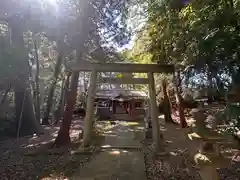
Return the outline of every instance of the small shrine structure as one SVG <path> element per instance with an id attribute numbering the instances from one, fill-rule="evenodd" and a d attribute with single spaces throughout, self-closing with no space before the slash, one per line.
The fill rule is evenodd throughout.
<path id="1" fill-rule="evenodd" d="M 132 121 L 141 120 L 144 118 L 145 112 L 144 107 L 145 101 L 149 98 L 147 94 L 146 93 L 142 91 L 130 90 L 119 88 L 120 89 L 106 90 L 100 90 L 96 92 L 96 97 L 95 101 L 97 101 L 100 105 L 97 109 L 97 115 L 99 120 L 121 120 Z"/>

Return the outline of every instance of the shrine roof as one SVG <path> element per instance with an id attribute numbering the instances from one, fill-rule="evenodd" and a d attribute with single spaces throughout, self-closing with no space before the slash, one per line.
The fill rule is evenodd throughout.
<path id="1" fill-rule="evenodd" d="M 120 96 L 122 97 L 133 98 L 147 98 L 148 96 L 145 92 L 141 91 L 133 90 L 115 89 L 113 90 L 98 90 L 96 93 L 96 97 L 108 98 L 113 99 Z"/>

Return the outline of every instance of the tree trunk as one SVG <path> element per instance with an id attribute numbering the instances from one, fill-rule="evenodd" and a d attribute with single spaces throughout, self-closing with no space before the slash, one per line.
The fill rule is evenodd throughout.
<path id="1" fill-rule="evenodd" d="M 0 104 L 0 108 L 2 104 L 4 104 L 5 101 L 8 94 L 10 90 L 10 88 L 8 88 L 5 92 L 3 97 L 2 98 Z"/>
<path id="2" fill-rule="evenodd" d="M 52 106 L 53 102 L 53 98 L 57 82 L 59 74 L 60 74 L 62 62 L 62 56 L 61 52 L 60 52 L 57 59 L 53 76 L 53 80 L 51 84 L 50 85 L 49 91 L 47 99 L 46 107 L 44 113 L 43 120 L 42 118 L 42 123 L 43 125 L 47 125 L 51 124 L 49 122 L 49 116 Z"/>
<path id="3" fill-rule="evenodd" d="M 67 78 L 64 78 L 62 82 L 61 93 L 59 102 L 55 111 L 54 112 L 54 123 L 56 126 L 60 120 L 63 114 L 66 100 L 68 92 L 69 86 L 69 82 L 71 73 L 68 73 Z"/>
<path id="4" fill-rule="evenodd" d="M 164 99 L 163 101 L 164 101 L 163 105 L 164 103 L 164 117 L 166 122 L 173 122 L 171 115 L 171 107 L 170 102 L 167 91 L 167 87 L 166 80 L 162 80 L 162 87 Z"/>
<path id="5" fill-rule="evenodd" d="M 15 88 L 15 101 L 16 115 L 17 127 L 17 131 L 19 136 L 25 136 L 35 134 L 33 133 L 40 134 L 42 131 L 42 129 L 39 122 L 38 122 L 34 113 L 33 103 L 32 100 L 32 96 L 30 92 L 25 89 L 27 89 L 29 88 Z"/>
<path id="6" fill-rule="evenodd" d="M 60 147 L 69 143 L 70 143 L 70 137 L 69 132 L 71 124 L 73 112 L 74 105 L 76 104 L 77 91 L 79 75 L 79 72 L 73 72 L 71 78 L 70 89 L 67 100 L 66 104 L 66 108 L 65 110 L 63 119 L 62 124 L 57 137 L 54 144 L 56 147 Z"/>
<path id="7" fill-rule="evenodd" d="M 235 70 L 234 73 L 232 70 L 232 84 L 235 86 L 240 86 L 240 68 L 238 68 L 236 72 Z"/>
<path id="8" fill-rule="evenodd" d="M 8 94 L 10 90 L 10 88 L 8 88 L 5 92 L 0 102 L 0 118 L 5 118 L 4 108 L 3 107 Z"/>
<path id="9" fill-rule="evenodd" d="M 211 97 L 209 98 L 213 99 L 213 94 L 214 96 L 213 89 L 213 75 L 211 66 L 207 66 L 209 67 L 207 72 L 208 84 L 208 89 L 207 93 L 208 97 Z"/>
<path id="10" fill-rule="evenodd" d="M 181 86 L 181 81 L 180 72 L 177 72 L 177 76 L 176 79 L 177 77 L 176 82 L 177 80 L 176 87 L 176 101 L 178 105 L 179 116 L 180 120 L 180 124 L 182 128 L 184 128 L 188 125 L 187 124 L 184 113 L 183 99 L 181 95 L 179 87 Z"/>
<path id="11" fill-rule="evenodd" d="M 224 84 L 218 75 L 215 76 L 217 88 L 218 91 L 224 91 Z"/>
<path id="12" fill-rule="evenodd" d="M 36 99 L 35 94 L 36 96 L 36 88 L 35 83 L 33 79 L 32 71 L 32 67 L 28 61 L 28 68 L 30 83 L 31 89 L 34 101 Z"/>
<path id="13" fill-rule="evenodd" d="M 40 92 L 39 77 L 39 69 L 40 71 L 39 61 L 38 50 L 36 41 L 34 41 L 35 54 L 36 58 L 35 56 L 36 64 L 36 68 L 35 83 L 36 87 L 35 85 L 35 106 L 36 118 L 39 123 L 40 121 Z"/>
<path id="14" fill-rule="evenodd" d="M 55 125 L 58 124 L 59 121 L 61 117 L 60 113 L 61 109 L 61 106 L 64 100 L 64 93 L 65 87 L 64 87 L 66 82 L 66 78 L 64 77 L 63 77 L 61 85 L 60 97 L 57 105 L 54 111 L 53 110 L 53 114 L 52 119 Z"/>
<path id="15" fill-rule="evenodd" d="M 23 64 L 22 65 L 18 73 L 19 73 L 18 76 L 19 80 L 14 83 L 15 97 L 16 118 L 17 122 L 17 132 L 18 130 L 20 136 L 27 135 L 31 135 L 34 133 L 38 134 L 42 132 L 41 125 L 37 122 L 36 117 L 34 111 L 32 99 L 32 95 L 30 91 L 29 78 L 29 74 L 28 57 L 27 53 L 21 54 L 20 52 L 18 59 L 18 61 Z M 8 22 L 11 30 L 11 38 L 13 47 L 17 48 L 23 52 L 25 52 L 23 36 L 23 31 L 24 33 L 26 25 L 25 23 L 22 19 L 15 16 L 11 17 Z M 25 105 L 22 107 L 23 103 Z"/>

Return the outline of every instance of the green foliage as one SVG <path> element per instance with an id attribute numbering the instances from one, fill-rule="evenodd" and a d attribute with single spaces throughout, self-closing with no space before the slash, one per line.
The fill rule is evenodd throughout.
<path id="1" fill-rule="evenodd" d="M 231 5 L 230 1 L 218 0 L 220 1 L 204 2 L 192 1 L 181 10 L 177 9 L 177 10 L 171 8 L 166 2 L 163 7 L 160 3 L 158 8 L 150 9 L 150 19 L 149 23 L 151 24 L 152 28 L 150 32 L 152 40 L 150 51 L 154 56 L 154 61 L 158 61 L 162 63 L 170 63 L 183 65 L 185 66 L 190 64 L 195 66 L 195 68 L 203 70 L 206 69 L 206 64 L 213 72 L 217 68 L 225 68 L 234 65 L 239 65 L 238 54 L 240 46 L 240 36 L 239 22 L 239 17 L 237 13 L 237 9 Z"/>
<path id="2" fill-rule="evenodd" d="M 143 63 L 147 63 L 154 62 L 166 64 L 174 64 L 178 68 L 184 69 L 191 66 L 182 75 L 185 79 L 185 83 L 189 83 L 188 79 L 198 74 L 203 73 L 208 77 L 209 84 L 213 85 L 213 81 L 220 90 L 233 81 L 230 81 L 232 77 L 236 82 L 240 65 L 239 53 L 240 43 L 240 30 L 239 1 L 235 0 L 200 1 L 194 0 L 190 0 L 185 6 L 178 1 L 170 0 L 156 1 L 148 0 L 147 13 L 147 21 L 141 33 L 138 34 L 132 49 L 123 53 L 123 55 L 136 62 Z M 227 79 L 228 83 L 225 82 Z"/>

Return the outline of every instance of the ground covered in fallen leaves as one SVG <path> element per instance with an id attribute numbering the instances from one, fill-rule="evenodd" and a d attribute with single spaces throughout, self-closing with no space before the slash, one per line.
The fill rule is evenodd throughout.
<path id="1" fill-rule="evenodd" d="M 228 158 L 224 158 L 224 162 L 220 162 L 222 167 L 218 167 L 214 168 L 212 172 L 206 171 L 201 168 L 194 160 L 194 154 L 198 153 L 199 146 L 198 142 L 189 140 L 186 135 L 189 130 L 180 128 L 174 124 L 164 124 L 161 129 L 164 138 L 166 142 L 165 147 L 166 152 L 169 154 L 165 156 L 156 156 L 153 150 L 151 143 L 148 141 L 143 141 L 143 147 L 147 177 L 151 180 L 199 180 L 203 179 L 200 173 L 205 173 L 211 180 L 211 172 L 219 175 L 220 180 L 240 180 L 240 162 L 233 162 L 231 159 L 234 154 L 233 152 L 230 153 Z M 225 151 L 226 150 L 222 149 L 223 156 L 225 156 Z"/>
<path id="2" fill-rule="evenodd" d="M 195 169 L 193 164 L 189 159 L 186 152 L 175 152 L 175 154 L 171 154 L 165 157 L 156 157 L 152 152 L 150 146 L 145 146 L 144 152 L 145 160 L 146 171 L 148 179 L 155 180 L 201 180 L 201 178 L 196 169 Z"/>
<path id="3" fill-rule="evenodd" d="M 66 179 L 76 173 L 79 169 L 79 167 L 84 166 L 94 158 L 96 154 L 88 154 L 74 155 L 70 152 L 80 146 L 80 142 L 78 139 L 79 133 L 82 126 L 82 122 L 74 121 L 70 133 L 71 139 L 74 144 L 66 148 L 60 149 L 51 149 L 51 144 L 55 138 L 59 129 L 59 126 L 52 127 L 48 126 L 44 127 L 45 131 L 45 134 L 39 137 L 34 136 L 17 139 L 9 139 L 4 141 L 0 141 L 0 180 L 30 180 L 42 179 L 57 180 Z M 176 124 L 166 124 L 161 128 L 166 144 L 166 150 L 170 154 L 165 157 L 158 157 L 154 155 L 150 142 L 143 141 L 143 150 L 145 158 L 145 166 L 148 179 L 153 180 L 196 180 L 201 179 L 198 168 L 193 160 L 192 152 L 197 151 L 198 147 L 197 143 L 193 141 L 189 141 L 186 137 L 186 133 L 187 129 L 180 129 Z M 217 169 L 219 175 L 221 180 L 240 180 L 240 163 L 232 163 L 226 167 Z"/>
<path id="4" fill-rule="evenodd" d="M 234 162 L 234 160 L 231 164 L 231 166 L 224 168 L 218 169 L 217 171 L 219 175 L 220 179 L 221 180 L 240 180 L 240 162 Z"/>
<path id="5" fill-rule="evenodd" d="M 149 141 L 143 141 L 143 148 L 145 159 L 146 172 L 148 179 L 153 180 L 201 180 L 201 178 L 192 159 L 191 158 L 188 149 L 190 148 L 195 150 L 196 144 L 189 143 L 186 138 L 184 134 L 184 130 L 179 128 L 176 124 L 166 124 L 162 126 L 161 130 L 163 134 L 164 138 L 166 142 L 166 151 L 169 154 L 165 156 L 157 156 L 153 153 L 153 149 Z"/>
<path id="6" fill-rule="evenodd" d="M 1 165 L 0 170 L 0 175 L 1 173 L 0 179 L 9 180 L 29 180 L 34 179 L 32 180 L 39 179 L 64 179 L 72 175 L 78 168 L 86 163 L 90 160 L 90 157 L 86 156 L 71 157 L 70 153 L 52 154 L 42 154 L 34 156 L 25 156 L 24 154 L 17 152 L 11 152 L 0 160 Z"/>
<path id="7" fill-rule="evenodd" d="M 70 132 L 71 140 L 76 143 L 62 149 L 51 149 L 51 144 L 54 140 L 60 127 L 58 126 L 50 127 L 52 126 L 44 126 L 45 134 L 38 137 L 37 136 L 25 137 L 17 139 L 9 139 L 4 141 L 0 141 L 0 180 L 25 180 L 48 179 L 59 179 L 57 180 L 65 179 L 75 172 L 78 168 L 86 163 L 90 160 L 92 156 L 88 155 L 71 155 L 71 151 L 79 147 L 80 143 L 77 139 L 82 125 L 81 121 L 74 121 Z"/>

